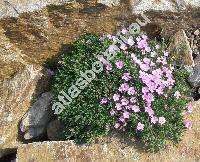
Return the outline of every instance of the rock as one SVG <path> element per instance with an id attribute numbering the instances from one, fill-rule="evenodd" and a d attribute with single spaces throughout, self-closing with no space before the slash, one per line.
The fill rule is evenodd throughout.
<path id="1" fill-rule="evenodd" d="M 63 133 L 64 127 L 60 121 L 58 120 L 54 120 L 50 122 L 47 127 L 47 133 L 48 139 L 50 139 L 52 141 L 64 140 L 65 139 L 62 133 Z"/>
<path id="2" fill-rule="evenodd" d="M 20 130 L 24 133 L 24 139 L 28 140 L 33 139 L 40 137 L 46 133 L 46 128 L 48 123 L 51 119 L 53 115 L 53 111 L 51 109 L 51 103 L 53 96 L 51 92 L 45 92 L 47 93 L 43 93 L 29 109 L 22 119 L 20 126 Z"/>
<path id="3" fill-rule="evenodd" d="M 172 57 L 174 57 L 174 59 L 186 66 L 194 67 L 192 66 L 194 66 L 194 62 L 192 54 L 192 50 L 190 46 L 190 44 L 186 35 L 185 31 L 183 29 L 181 30 L 180 30 L 176 33 L 175 34 L 172 38 L 172 41 L 169 46 L 169 50 L 171 53 Z"/>
<path id="4" fill-rule="evenodd" d="M 17 0 L 10 0 L 8 1 L 4 1 L 0 2 L 0 9 L 1 7 L 0 14 L 0 18 L 8 16 L 14 17 L 19 16 L 20 13 L 29 12 L 31 12 L 42 8 L 50 4 L 57 5 L 65 4 L 70 3 L 75 1 L 67 0 Z M 184 9 L 186 10 L 188 6 L 196 7 L 200 7 L 200 2 L 197 0 L 176 0 L 178 1 L 170 0 L 150 0 L 152 1 L 146 0 L 130 0 L 130 4 L 132 8 L 133 13 L 139 13 L 144 12 L 148 10 L 175 11 L 183 10 Z M 120 0 L 86 0 L 88 1 L 81 0 L 83 1 L 78 1 L 80 2 L 87 3 L 87 1 L 95 3 L 100 3 L 109 6 L 109 7 L 114 6 L 119 6 L 121 5 Z"/>
<path id="5" fill-rule="evenodd" d="M 0 2 L 0 9 L 1 7 L 0 14 L 0 18 L 7 16 L 15 17 L 20 15 L 19 14 L 19 13 L 35 11 L 36 10 L 46 6 L 46 5 L 55 4 L 56 5 L 60 4 L 64 4 L 70 1 L 68 0 L 10 0 L 8 1 L 4 1 Z"/>
<path id="6" fill-rule="evenodd" d="M 158 10 L 167 11 L 165 10 L 172 11 L 176 11 L 176 5 L 170 0 L 158 0 L 160 1 L 154 0 L 149 1 L 147 0 L 131 0 L 131 3 L 133 12 L 137 13 L 139 13 L 137 14 L 142 13 L 148 10 Z"/>
<path id="7" fill-rule="evenodd" d="M 192 87 L 196 88 L 200 87 L 200 55 L 196 55 L 198 56 L 195 58 L 195 66 L 193 70 L 193 73 L 189 76 L 188 81 Z"/>
<path id="8" fill-rule="evenodd" d="M 199 161 L 200 157 L 200 124 L 199 120 L 200 116 L 200 100 L 192 103 L 194 107 L 194 112 L 191 114 L 185 112 L 184 116 L 185 120 L 191 120 L 193 124 L 192 129 L 187 131 L 183 134 L 182 141 L 175 147 L 173 144 L 168 146 L 166 149 L 156 153 L 143 152 L 137 147 L 141 148 L 136 141 L 130 142 L 129 139 L 122 139 L 115 137 L 110 137 L 108 142 L 103 142 L 95 144 L 89 146 L 83 145 L 77 145 L 72 141 L 63 141 L 37 142 L 26 144 L 20 144 L 17 151 L 17 158 L 18 162 L 35 161 L 47 162 L 52 161 L 76 161 L 85 162 L 96 161 L 100 162 L 109 161 L 139 161 L 144 162 L 148 161 L 150 162 L 159 161 L 157 162 L 166 161 L 180 162 L 185 161 Z"/>
<path id="9" fill-rule="evenodd" d="M 198 29 L 194 31 L 194 33 L 197 37 L 200 33 L 199 29 Z"/>
<path id="10" fill-rule="evenodd" d="M 152 162 L 156 161 L 160 162 L 164 161 L 175 162 L 175 161 L 179 162 L 186 161 L 190 162 L 195 161 L 199 161 L 200 157 L 200 121 L 199 123 L 200 115 L 200 101 L 192 103 L 194 104 L 194 111 L 192 114 L 186 113 L 184 118 L 193 122 L 193 126 L 191 130 L 187 130 L 183 135 L 182 140 L 176 147 L 173 145 L 169 145 L 166 149 L 156 153 L 143 152 L 136 147 L 142 148 L 137 143 L 133 141 L 132 143 L 127 139 L 122 139 L 114 137 L 110 138 L 109 142 L 105 142 L 89 146 L 83 145 L 84 146 L 75 145 L 73 141 L 63 141 L 37 142 L 26 144 L 20 144 L 17 151 L 17 158 L 18 162 L 34 161 L 39 162 L 60 161 L 58 162 L 66 161 L 89 162 L 96 161 L 100 162 L 111 161 L 129 161 Z"/>
<path id="11" fill-rule="evenodd" d="M 120 4 L 120 0 L 98 0 L 97 2 L 105 5 L 110 7 L 119 5 Z"/>
<path id="12" fill-rule="evenodd" d="M 45 91 L 49 89 L 49 79 L 51 79 L 51 77 L 46 74 L 45 73 L 44 68 L 43 68 L 39 66 L 28 65 L 24 70 L 18 72 L 13 76 L 9 79 L 5 80 L 4 81 L 0 87 L 0 149 L 11 148 L 16 148 L 17 146 L 20 142 L 18 138 L 18 125 L 21 119 L 28 109 L 31 104 L 33 97 L 34 97 Z"/>

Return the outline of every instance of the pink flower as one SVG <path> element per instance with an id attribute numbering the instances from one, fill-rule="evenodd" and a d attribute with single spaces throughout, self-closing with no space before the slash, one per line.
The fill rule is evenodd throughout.
<path id="1" fill-rule="evenodd" d="M 125 119 L 124 116 L 122 116 L 118 119 L 123 123 L 125 123 Z"/>
<path id="2" fill-rule="evenodd" d="M 115 115 L 115 111 L 113 110 L 111 110 L 110 113 L 111 116 L 114 116 Z"/>
<path id="3" fill-rule="evenodd" d="M 114 127 L 117 129 L 121 126 L 120 125 L 119 123 L 116 123 Z"/>
<path id="4" fill-rule="evenodd" d="M 128 99 L 122 99 L 121 101 L 123 106 L 124 104 L 125 106 L 128 105 L 129 101 Z"/>
<path id="5" fill-rule="evenodd" d="M 118 37 L 117 39 L 117 36 L 112 36 L 112 39 L 114 42 L 117 41 Z"/>
<path id="6" fill-rule="evenodd" d="M 122 83 L 118 90 L 121 92 L 127 92 L 129 88 L 129 85 L 127 83 L 123 83 L 123 85 Z"/>
<path id="7" fill-rule="evenodd" d="M 131 103 L 135 103 L 136 102 L 136 98 L 135 97 L 131 97 L 130 100 Z"/>
<path id="8" fill-rule="evenodd" d="M 149 107 L 145 107 L 145 112 L 147 112 L 150 117 L 153 117 L 154 113 L 153 109 Z"/>
<path id="9" fill-rule="evenodd" d="M 130 95 L 134 95 L 135 94 L 135 90 L 134 87 L 130 87 L 128 90 L 128 94 Z"/>
<path id="10" fill-rule="evenodd" d="M 135 54 L 132 53 L 131 56 L 132 61 L 136 62 L 138 60 Z"/>
<path id="11" fill-rule="evenodd" d="M 108 49 L 109 51 L 109 52 L 113 53 L 118 50 L 118 47 L 115 45 L 110 45 Z"/>
<path id="12" fill-rule="evenodd" d="M 156 61 L 157 63 L 161 63 L 162 61 L 160 57 L 158 57 Z"/>
<path id="13" fill-rule="evenodd" d="M 168 96 L 167 94 L 163 94 L 163 95 L 166 99 Z"/>
<path id="14" fill-rule="evenodd" d="M 154 57 L 158 54 L 154 51 L 151 52 L 151 57 Z"/>
<path id="15" fill-rule="evenodd" d="M 151 48 L 147 46 L 145 48 L 146 53 L 147 52 L 151 52 Z"/>
<path id="16" fill-rule="evenodd" d="M 124 65 L 124 62 L 123 61 L 119 61 L 114 64 L 116 65 L 118 69 L 122 69 Z"/>
<path id="17" fill-rule="evenodd" d="M 156 124 L 157 121 L 158 123 L 158 118 L 156 116 L 152 116 L 154 117 L 151 117 L 151 123 Z"/>
<path id="18" fill-rule="evenodd" d="M 193 106 L 191 104 L 186 107 L 189 113 L 192 113 L 193 109 Z"/>
<path id="19" fill-rule="evenodd" d="M 146 40 L 141 40 L 137 42 L 137 44 L 139 49 L 147 48 L 147 44 Z M 137 41 L 137 38 L 136 39 Z"/>
<path id="20" fill-rule="evenodd" d="M 142 89 L 142 93 L 145 94 L 149 92 L 149 88 L 147 87 L 143 87 Z"/>
<path id="21" fill-rule="evenodd" d="M 141 64 L 140 66 L 141 70 L 145 71 L 145 72 L 149 70 L 149 65 L 145 64 Z"/>
<path id="22" fill-rule="evenodd" d="M 148 103 L 152 103 L 150 102 L 154 101 L 154 96 L 150 93 L 142 95 L 143 100 L 147 102 Z"/>
<path id="23" fill-rule="evenodd" d="M 154 67 L 155 65 L 154 61 L 153 63 L 152 61 L 150 64 L 151 67 Z"/>
<path id="24" fill-rule="evenodd" d="M 115 108 L 118 110 L 122 110 L 122 104 L 118 103 L 116 103 Z"/>
<path id="25" fill-rule="evenodd" d="M 168 64 L 167 63 L 166 58 L 162 58 L 161 63 L 164 65 Z"/>
<path id="26" fill-rule="evenodd" d="M 124 44 L 121 44 L 120 46 L 120 50 L 121 49 L 125 51 L 127 48 L 128 47 Z"/>
<path id="27" fill-rule="evenodd" d="M 178 98 L 177 99 L 181 97 L 181 95 L 179 91 L 176 91 L 174 95 L 174 97 Z"/>
<path id="28" fill-rule="evenodd" d="M 163 125 L 166 121 L 164 117 L 159 117 L 159 119 L 158 120 L 161 125 Z"/>
<path id="29" fill-rule="evenodd" d="M 158 87 L 156 90 L 157 93 L 159 94 L 163 94 L 163 88 L 162 87 Z"/>
<path id="30" fill-rule="evenodd" d="M 102 104 L 106 104 L 108 102 L 107 98 L 103 98 L 105 99 L 102 99 L 100 103 Z"/>
<path id="31" fill-rule="evenodd" d="M 106 66 L 106 70 L 111 71 L 112 70 L 112 66 L 113 65 L 109 64 L 107 65 Z"/>
<path id="32" fill-rule="evenodd" d="M 124 28 L 123 30 L 122 28 L 122 32 L 121 30 L 122 34 L 126 34 L 128 31 Z"/>
<path id="33" fill-rule="evenodd" d="M 148 58 L 144 58 L 143 61 L 145 64 L 149 64 L 150 63 L 150 59 Z"/>
<path id="34" fill-rule="evenodd" d="M 136 41 L 139 42 L 141 41 L 141 37 L 140 36 L 136 38 Z"/>
<path id="35" fill-rule="evenodd" d="M 135 113 L 140 112 L 140 110 L 139 106 L 135 105 L 130 105 L 130 109 L 134 111 Z"/>
<path id="36" fill-rule="evenodd" d="M 144 123 L 143 125 L 140 121 L 137 125 L 137 130 L 139 130 L 139 131 L 144 129 Z"/>
<path id="37" fill-rule="evenodd" d="M 124 54 L 127 55 L 128 55 L 128 51 L 124 51 Z"/>
<path id="38" fill-rule="evenodd" d="M 112 39 L 112 35 L 108 34 L 107 37 L 108 39 Z"/>
<path id="39" fill-rule="evenodd" d="M 106 122 L 105 129 L 107 130 L 111 129 L 110 128 L 109 124 L 107 123 Z"/>
<path id="40" fill-rule="evenodd" d="M 131 46 L 133 46 L 135 42 L 134 42 L 132 37 L 129 37 L 127 41 L 127 43 Z"/>
<path id="41" fill-rule="evenodd" d="M 142 35 L 142 37 L 144 40 L 148 40 L 148 37 L 146 35 Z"/>
<path id="42" fill-rule="evenodd" d="M 188 120 L 186 121 L 185 122 L 185 127 L 189 129 L 193 128 L 192 127 L 192 122 Z"/>
<path id="43" fill-rule="evenodd" d="M 118 101 L 120 97 L 120 95 L 118 94 L 114 94 L 113 96 L 113 100 L 116 101 Z"/>
<path id="44" fill-rule="evenodd" d="M 123 80 L 128 81 L 132 78 L 130 75 L 130 73 L 124 73 L 122 77 Z"/>
<path id="45" fill-rule="evenodd" d="M 130 115 L 131 114 L 127 111 L 124 111 L 123 115 L 125 119 L 127 118 L 128 119 Z"/>
<path id="46" fill-rule="evenodd" d="M 160 50 L 160 45 L 157 45 L 155 46 L 157 50 Z"/>
<path id="47" fill-rule="evenodd" d="M 164 51 L 164 56 L 168 57 L 169 56 L 169 52 Z"/>

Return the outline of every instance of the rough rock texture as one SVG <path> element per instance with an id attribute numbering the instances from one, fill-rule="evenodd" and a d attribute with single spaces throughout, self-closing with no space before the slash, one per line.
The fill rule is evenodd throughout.
<path id="1" fill-rule="evenodd" d="M 132 8 L 134 13 L 142 13 L 148 10 L 153 10 L 168 11 L 172 11 L 174 12 L 187 9 L 188 6 L 199 7 L 200 5 L 200 1 L 198 0 L 165 0 L 131 0 Z"/>
<path id="2" fill-rule="evenodd" d="M 193 72 L 190 76 L 188 80 L 192 87 L 197 88 L 199 88 L 200 86 L 200 55 L 198 55 L 195 59 L 195 66 L 193 70 Z"/>
<path id="3" fill-rule="evenodd" d="M 48 84 L 48 75 L 44 76 L 43 68 L 35 66 L 29 65 L 24 70 L 20 71 L 17 73 L 11 78 L 7 80 L 5 80 L 0 88 L 0 147 L 1 149 L 6 148 L 15 148 L 19 142 L 18 137 L 18 126 L 19 122 L 28 109 L 31 104 L 33 97 L 38 95 L 47 90 L 49 85 Z M 36 85 L 40 83 L 44 85 L 38 86 Z"/>
<path id="4" fill-rule="evenodd" d="M 0 4 L 0 17 L 10 16 L 14 17 L 19 15 L 19 13 L 21 13 L 25 12 L 30 11 L 30 12 L 41 8 L 47 6 L 45 5 L 54 4 L 64 4 L 68 2 L 70 0 L 9 0 L 7 1 L 1 1 Z"/>
<path id="5" fill-rule="evenodd" d="M 158 153 L 150 153 L 142 152 L 140 148 L 136 142 L 132 142 L 127 139 L 121 139 L 114 137 L 110 138 L 110 142 L 102 144 L 98 144 L 91 146 L 79 146 L 75 145 L 72 141 L 58 142 L 39 142 L 27 144 L 20 144 L 18 148 L 17 155 L 18 162 L 30 161 L 39 162 L 54 162 L 56 161 L 63 162 L 67 161 L 72 162 L 90 162 L 121 161 L 126 161 L 155 162 L 196 162 L 200 161 L 200 120 L 199 122 L 200 114 L 200 102 L 194 102 L 194 111 L 192 115 L 187 113 L 185 116 L 186 119 L 193 121 L 193 125 L 192 130 L 187 130 L 183 136 L 183 140 L 179 143 L 177 147 L 173 146 L 169 146 L 167 149 L 162 151 Z"/>
<path id="6" fill-rule="evenodd" d="M 82 34 L 87 31 L 98 34 L 107 33 L 111 33 L 117 30 L 124 25 L 128 26 L 130 24 L 136 21 L 137 17 L 143 21 L 142 16 L 133 15 L 131 9 L 131 5 L 126 1 L 115 7 L 107 7 L 104 5 L 94 3 L 94 0 L 86 1 L 81 1 L 59 6 L 48 6 L 41 10 L 36 11 L 32 13 L 26 13 L 22 14 L 17 18 L 6 18 L 0 20 L 0 43 L 0 51 L 1 55 L 0 62 L 1 69 L 0 76 L 0 83 L 4 78 L 9 78 L 28 64 L 50 65 L 50 63 L 54 62 L 54 57 L 64 49 L 68 48 L 70 44 L 78 38 Z M 153 28 L 150 32 L 149 30 L 150 36 L 155 25 L 162 29 L 165 29 L 167 35 L 172 35 L 177 30 L 181 28 L 185 28 L 193 24 L 198 24 L 200 19 L 199 14 L 199 10 L 189 10 L 187 11 L 174 14 L 167 12 L 159 13 L 149 12 L 146 14 L 152 22 L 149 25 L 153 24 Z M 141 28 L 145 31 L 152 28 L 148 26 L 148 27 Z"/>
<path id="7" fill-rule="evenodd" d="M 173 11 L 178 11 L 181 9 L 187 9 L 187 6 L 199 7 L 200 5 L 200 1 L 198 0 L 175 0 L 177 1 L 171 0 L 130 0 L 130 4 L 132 7 L 132 13 L 140 13 L 149 10 Z M 61 4 L 65 4 L 76 1 L 74 0 L 10 0 L 8 1 L 4 1 L 0 2 L 0 19 L 1 17 L 10 16 L 19 16 L 19 13 L 21 13 L 29 11 L 33 11 L 41 8 L 46 6 L 47 5 L 52 4 L 56 5 Z M 86 0 L 91 2 L 92 1 L 95 3 L 100 3 L 110 7 L 113 6 L 117 6 L 121 5 L 120 0 Z"/>
<path id="8" fill-rule="evenodd" d="M 190 44 L 186 35 L 185 31 L 183 29 L 179 31 L 172 37 L 172 41 L 169 47 L 169 49 L 171 52 L 172 56 L 176 58 L 181 63 L 188 66 L 192 67 L 194 66 L 194 62 L 192 54 L 192 50 L 190 46 Z"/>
<path id="9" fill-rule="evenodd" d="M 50 92 L 45 92 L 39 97 L 33 105 L 29 108 L 27 113 L 26 113 L 22 119 L 20 126 L 20 130 L 24 133 L 24 139 L 28 140 L 41 137 L 43 135 L 46 133 L 46 130 L 48 122 L 52 119 L 53 113 L 53 112 L 51 109 L 51 103 L 53 96 L 54 95 Z"/>
<path id="10" fill-rule="evenodd" d="M 64 128 L 64 127 L 60 121 L 58 120 L 54 120 L 50 122 L 47 127 L 47 135 L 49 140 L 54 141 L 63 140 L 65 139 L 63 133 L 62 135 Z"/>

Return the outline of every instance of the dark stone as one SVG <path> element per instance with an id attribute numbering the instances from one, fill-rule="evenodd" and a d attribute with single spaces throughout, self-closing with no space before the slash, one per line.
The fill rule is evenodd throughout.
<path id="1" fill-rule="evenodd" d="M 51 121 L 48 125 L 47 128 L 47 132 L 48 138 L 52 141 L 64 140 L 65 139 L 63 133 L 62 133 L 64 129 L 64 125 L 58 120 L 53 120 L 55 121 Z"/>
<path id="2" fill-rule="evenodd" d="M 200 87 L 200 56 L 199 55 L 195 58 L 194 62 L 195 60 L 195 65 L 194 69 L 193 74 L 192 73 L 188 80 L 192 87 L 196 88 Z"/>

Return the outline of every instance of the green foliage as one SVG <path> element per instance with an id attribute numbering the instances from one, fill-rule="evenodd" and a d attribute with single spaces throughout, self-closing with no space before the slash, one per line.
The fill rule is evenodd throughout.
<path id="1" fill-rule="evenodd" d="M 101 105 L 100 102 L 102 98 L 112 97 L 120 85 L 122 84 L 121 77 L 126 71 L 130 72 L 133 78 L 129 84 L 130 86 L 134 86 L 138 92 L 136 96 L 137 100 L 137 105 L 141 107 L 146 107 L 142 99 L 141 90 L 144 85 L 139 77 L 139 71 L 137 66 L 130 61 L 130 55 L 126 55 L 121 52 L 118 52 L 116 57 L 111 62 L 114 64 L 117 60 L 121 60 L 125 63 L 125 67 L 120 70 L 113 66 L 112 72 L 106 72 L 105 67 L 103 72 L 99 73 L 96 77 L 86 88 L 82 90 L 78 97 L 73 99 L 71 104 L 64 109 L 58 116 L 65 126 L 65 133 L 66 139 L 74 139 L 78 142 L 86 142 L 101 135 L 104 135 L 114 130 L 114 124 L 119 121 L 119 116 L 111 116 L 110 111 L 115 108 L 115 102 L 110 102 L 105 105 Z M 164 116 L 167 122 L 163 125 L 152 125 L 149 116 L 142 110 L 138 113 L 132 114 L 131 118 L 127 121 L 128 126 L 122 126 L 121 129 L 127 133 L 127 136 L 135 136 L 141 139 L 150 150 L 158 150 L 164 148 L 168 140 L 172 140 L 175 143 L 179 141 L 182 133 L 185 129 L 182 113 L 185 108 L 186 102 L 186 95 L 188 95 L 188 86 L 186 82 L 187 72 L 183 69 L 174 70 L 173 76 L 176 82 L 171 91 L 166 91 L 168 96 L 167 98 L 161 95 L 155 95 L 155 100 L 153 103 L 154 110 L 157 116 Z M 92 64 L 97 60 L 96 56 L 106 50 L 112 42 L 108 39 L 100 40 L 99 36 L 90 34 L 86 34 L 82 36 L 74 43 L 70 52 L 63 53 L 62 57 L 64 62 L 59 68 L 54 79 L 53 90 L 55 97 L 55 102 L 58 101 L 57 97 L 60 91 L 64 90 L 66 92 L 81 76 L 81 72 L 92 69 Z M 165 48 L 165 44 L 154 40 L 148 42 L 153 50 L 155 49 L 155 45 L 160 44 L 161 48 Z M 136 131 L 137 122 L 142 122 L 145 126 L 144 131 Z M 142 57 L 141 51 L 135 48 L 133 48 L 128 51 L 133 52 Z M 182 97 L 179 99 L 175 99 L 174 94 L 178 90 L 182 93 Z M 109 124 L 109 129 L 104 128 Z M 172 63 L 170 59 L 167 62 Z"/>

